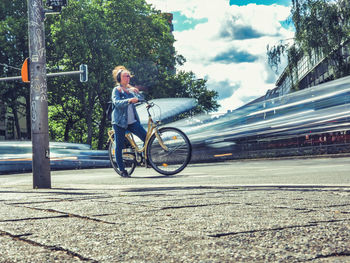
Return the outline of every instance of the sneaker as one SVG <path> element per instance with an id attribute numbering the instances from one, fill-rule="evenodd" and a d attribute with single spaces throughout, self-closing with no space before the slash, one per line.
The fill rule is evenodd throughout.
<path id="1" fill-rule="evenodd" d="M 122 177 L 129 178 L 130 176 L 126 170 L 123 171 L 122 170 L 120 176 Z"/>
<path id="2" fill-rule="evenodd" d="M 146 162 L 146 167 L 148 168 L 152 168 L 152 166 L 150 164 L 148 158 Z"/>

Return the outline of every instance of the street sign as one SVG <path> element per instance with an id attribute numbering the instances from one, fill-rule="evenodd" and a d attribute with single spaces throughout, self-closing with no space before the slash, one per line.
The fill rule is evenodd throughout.
<path id="1" fill-rule="evenodd" d="M 21 69 L 21 73 L 22 81 L 26 83 L 30 83 L 30 75 L 29 66 L 30 62 L 29 58 L 26 58 L 23 64 Z"/>

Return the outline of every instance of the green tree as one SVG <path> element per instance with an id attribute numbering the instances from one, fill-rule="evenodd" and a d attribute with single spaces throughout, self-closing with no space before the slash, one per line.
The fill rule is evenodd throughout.
<path id="1" fill-rule="evenodd" d="M 135 76 L 132 80 L 132 84 L 144 89 L 147 99 L 172 96 L 177 97 L 185 96 L 196 98 L 199 104 L 195 112 L 202 112 L 211 111 L 217 109 L 216 93 L 206 90 L 205 81 L 196 79 L 193 73 L 180 72 L 176 74 L 175 66 L 184 64 L 185 59 L 180 55 L 176 54 L 174 47 L 174 38 L 170 30 L 168 16 L 153 8 L 143 0 L 130 1 L 126 0 L 82 0 L 78 1 L 70 1 L 68 6 L 63 8 L 60 14 L 46 16 L 45 25 L 47 57 L 47 73 L 61 71 L 77 71 L 80 64 L 87 64 L 89 68 L 89 81 L 85 83 L 79 82 L 78 76 L 64 76 L 48 78 L 49 118 L 49 128 L 50 140 L 83 143 L 91 144 L 95 148 L 102 149 L 107 139 L 106 130 L 110 125 L 106 120 L 105 111 L 114 85 L 111 72 L 116 65 L 123 65 L 132 71 Z M 0 14 L 3 21 L 0 25 L 1 32 L 7 33 L 10 21 L 20 18 L 24 21 L 18 23 L 18 31 L 22 22 L 23 34 L 17 36 L 15 27 L 8 36 L 0 35 L 1 55 L 1 63 L 21 65 L 28 49 L 27 38 L 27 24 L 26 8 L 24 4 L 22 13 L 18 14 L 14 7 L 27 1 L 13 0 L 15 1 L 4 0 L 1 7 Z M 6 40 L 20 38 L 22 45 L 11 43 Z M 10 95 L 5 94 L 6 99 L 11 102 Z M 22 54 L 16 50 L 20 47 Z M 4 76 L 10 75 L 3 71 Z M 12 62 L 16 58 L 19 62 Z M 6 48 L 12 51 L 7 53 Z M 29 107 L 29 101 L 25 104 Z M 26 91 L 29 93 L 29 86 Z"/>
<path id="2" fill-rule="evenodd" d="M 29 55 L 28 50 L 27 1 L 17 0 L 2 0 L 0 3 L 0 76 L 3 77 L 19 76 L 21 66 L 24 61 Z M 31 134 L 30 126 L 29 89 L 29 84 L 24 84 L 18 81 L 12 81 L 10 82 L 1 82 L 0 97 L 0 103 L 9 107 L 13 113 L 15 126 L 17 132 L 16 137 L 21 138 L 19 121 L 20 108 L 26 107 L 27 133 L 29 139 Z M 17 98 L 24 98 L 25 103 Z"/>
<path id="3" fill-rule="evenodd" d="M 64 9 L 59 17 L 54 17 L 47 21 L 48 25 L 47 35 L 48 59 L 51 69 L 60 67 L 66 70 L 75 70 L 82 62 L 89 65 L 89 81 L 85 83 L 80 83 L 76 80 L 64 78 L 57 78 L 50 82 L 49 94 L 51 103 L 50 110 L 50 122 L 56 123 L 50 127 L 50 134 L 54 140 L 85 142 L 101 149 L 106 141 L 106 134 L 105 130 L 109 125 L 106 121 L 105 111 L 114 84 L 111 75 L 113 68 L 118 65 L 123 65 L 130 69 L 135 76 L 132 80 L 133 85 L 141 86 L 144 90 L 148 99 L 171 96 L 194 96 L 184 91 L 197 82 L 197 91 L 196 95 L 199 102 L 208 103 L 201 106 L 196 110 L 209 111 L 217 108 L 214 93 L 206 90 L 205 83 L 193 80 L 193 73 L 184 78 L 182 73 L 177 76 L 174 71 L 177 64 L 181 65 L 184 61 L 183 57 L 176 54 L 174 47 L 174 38 L 170 31 L 169 23 L 165 15 L 154 9 L 143 0 L 128 1 L 124 0 L 116 1 L 85 0 L 72 3 Z M 62 124 L 65 128 L 58 128 Z M 207 96 L 208 102 L 203 98 Z"/>
<path id="4" fill-rule="evenodd" d="M 93 139 L 100 125 L 104 128 L 105 124 L 99 125 L 101 120 L 105 122 L 105 117 L 101 119 L 100 113 L 105 111 L 96 112 L 99 102 L 99 98 L 105 94 L 111 81 L 106 81 L 107 69 L 111 67 L 113 59 L 113 51 L 109 41 L 108 26 L 105 19 L 105 11 L 101 1 L 92 1 L 84 0 L 78 1 L 70 2 L 68 7 L 64 8 L 60 16 L 52 16 L 47 22 L 47 48 L 48 52 L 47 61 L 52 69 L 71 70 L 77 70 L 80 64 L 88 64 L 89 70 L 89 81 L 85 83 L 80 83 L 77 77 L 73 78 L 62 77 L 56 78 L 49 82 L 49 98 L 51 103 L 50 110 L 50 120 L 56 121 L 57 127 L 62 124 L 65 128 L 60 130 L 60 132 L 54 131 L 54 127 L 50 127 L 50 133 L 53 140 L 84 142 L 90 144 L 94 144 Z M 98 120 L 97 125 L 94 120 Z"/>
<path id="5" fill-rule="evenodd" d="M 271 67 L 277 69 L 282 55 L 286 54 L 288 58 L 289 66 L 288 70 L 296 69 L 297 61 L 303 56 L 306 55 L 310 57 L 315 56 L 325 56 L 334 68 L 336 78 L 344 76 L 350 73 L 349 63 L 344 63 L 344 53 L 342 53 L 340 47 L 350 40 L 350 0 L 344 0 L 328 1 L 326 0 L 292 0 L 291 18 L 295 28 L 295 42 L 293 46 L 281 43 L 268 49 L 267 53 L 269 61 Z"/>
<path id="6" fill-rule="evenodd" d="M 207 113 L 214 111 L 218 109 L 219 105 L 216 100 L 218 93 L 207 89 L 206 84 L 207 80 L 203 79 L 196 79 L 196 75 L 192 72 L 179 71 L 176 75 L 173 74 L 169 74 L 162 84 L 163 90 L 162 88 L 163 93 L 161 93 L 159 97 L 193 98 L 197 101 L 197 106 L 191 112 L 191 114 Z M 176 87 L 175 89 L 172 87 Z"/>
<path id="7" fill-rule="evenodd" d="M 106 137 L 105 129 L 107 125 L 105 111 L 113 86 L 111 72 L 114 67 L 121 64 L 139 73 L 145 69 L 145 65 L 156 65 L 157 71 L 162 68 L 174 67 L 174 56 L 169 55 L 174 40 L 164 19 L 144 1 L 113 1 L 85 0 L 72 3 L 64 9 L 59 17 L 51 18 L 48 22 L 47 38 L 48 42 L 48 60 L 52 68 L 60 67 L 66 70 L 75 70 L 81 62 L 89 65 L 89 81 L 84 84 L 61 78 L 53 80 L 51 84 L 53 88 L 49 89 L 50 99 L 53 103 L 51 108 L 58 107 L 63 110 L 53 110 L 49 117 L 67 127 L 59 133 L 52 131 L 51 134 L 57 135 L 53 139 L 66 141 L 78 137 L 72 134 L 83 127 L 88 132 L 79 132 L 79 136 L 83 136 L 84 142 L 97 145 L 98 149 L 102 147 Z M 141 83 L 149 77 L 148 71 L 138 75 L 137 81 Z M 78 118 L 68 117 L 74 115 L 80 116 Z M 97 142 L 93 140 L 97 138 Z"/>

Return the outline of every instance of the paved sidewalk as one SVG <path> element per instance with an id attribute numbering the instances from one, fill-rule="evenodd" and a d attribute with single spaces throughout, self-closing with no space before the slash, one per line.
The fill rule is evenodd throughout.
<path id="1" fill-rule="evenodd" d="M 227 182 L 226 176 L 221 184 L 220 178 L 226 173 L 214 172 L 213 166 L 199 168 L 192 165 L 177 177 L 157 177 L 153 171 L 137 170 L 138 177 L 129 179 L 117 177 L 111 169 L 106 169 L 52 172 L 53 188 L 36 190 L 31 188 L 31 174 L 0 177 L 0 262 L 306 262 L 350 262 L 350 185 L 309 185 L 275 184 L 239 185 Z M 232 168 L 218 164 L 219 171 Z M 216 177 L 216 184 L 205 179 Z M 242 168 L 242 173 L 248 172 Z"/>

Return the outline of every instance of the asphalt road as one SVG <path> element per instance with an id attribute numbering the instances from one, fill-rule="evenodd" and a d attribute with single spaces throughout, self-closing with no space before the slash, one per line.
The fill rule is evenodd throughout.
<path id="1" fill-rule="evenodd" d="M 111 169 L 56 171 L 51 173 L 52 189 L 32 189 L 32 174 L 0 175 L 0 262 L 350 262 L 350 163 L 348 158 L 312 159 L 253 160 L 191 165 L 178 175 L 170 177 L 162 176 L 150 169 L 137 168 L 132 178 L 121 178 Z"/>

